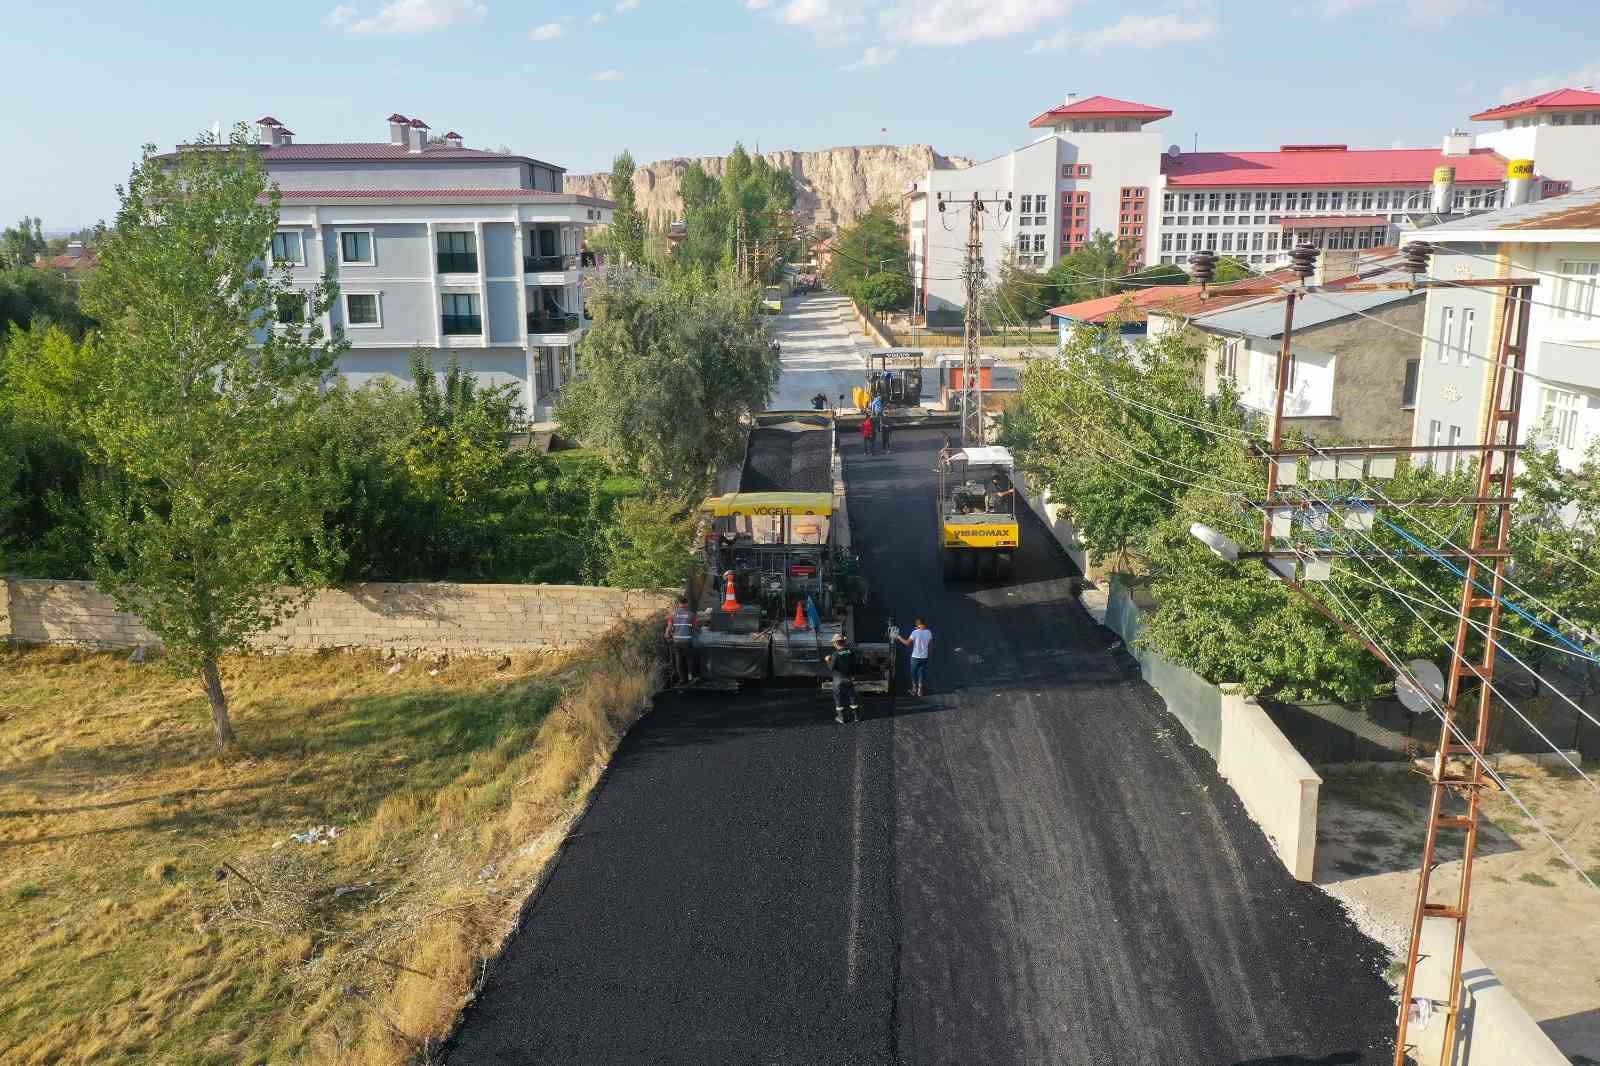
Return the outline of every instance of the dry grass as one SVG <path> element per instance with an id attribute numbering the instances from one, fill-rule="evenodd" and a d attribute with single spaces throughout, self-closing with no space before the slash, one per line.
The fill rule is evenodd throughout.
<path id="1" fill-rule="evenodd" d="M 0 1061 L 7 1063 L 360 1063 L 383 1066 L 418 1060 L 447 1031 L 626 728 L 646 709 L 659 681 L 652 625 L 618 631 L 581 657 L 526 657 L 499 671 L 493 660 L 457 659 L 431 678 L 428 664 L 411 662 L 396 676 L 378 656 L 235 658 L 224 665 L 241 745 L 225 759 L 212 754 L 206 706 L 196 683 L 116 656 L 56 649 L 0 650 L 0 914 Z M 340 827 L 333 843 L 303 845 L 287 838 L 317 824 Z"/>

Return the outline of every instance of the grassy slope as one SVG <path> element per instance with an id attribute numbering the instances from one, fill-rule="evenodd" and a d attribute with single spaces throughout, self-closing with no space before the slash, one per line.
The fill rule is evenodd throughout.
<path id="1" fill-rule="evenodd" d="M 224 668 L 242 744 L 226 759 L 212 754 L 203 700 L 194 682 L 117 656 L 54 649 L 0 650 L 0 941 L 0 1062 L 24 1064 L 99 1062 L 135 1063 L 397 1062 L 448 1028 L 484 954 L 492 951 L 621 733 L 646 708 L 656 683 L 653 625 L 615 634 L 586 658 L 520 658 L 502 672 L 491 660 L 456 660 L 430 678 L 428 664 L 409 662 L 397 676 L 374 656 L 235 658 Z M 284 843 L 290 834 L 321 823 L 342 828 L 327 846 Z M 249 880 L 215 874 L 224 861 Z"/>

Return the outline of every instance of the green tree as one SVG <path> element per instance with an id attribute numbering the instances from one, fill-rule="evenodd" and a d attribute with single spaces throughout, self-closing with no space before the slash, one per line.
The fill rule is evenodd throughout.
<path id="1" fill-rule="evenodd" d="M 80 308 L 75 286 L 58 272 L 27 266 L 0 271 L 0 344 L 4 344 L 6 331 L 12 325 L 26 329 L 34 323 L 57 325 L 75 337 L 80 337 L 92 323 Z"/>
<path id="2" fill-rule="evenodd" d="M 562 391 L 556 414 L 564 432 L 601 452 L 618 468 L 637 469 L 654 494 L 687 501 L 702 492 L 719 465 L 737 459 L 745 437 L 744 417 L 766 406 L 778 379 L 779 362 L 766 318 L 760 314 L 757 291 L 724 274 L 707 281 L 691 276 L 659 281 L 631 271 L 609 273 L 590 295 L 595 321 L 578 346 L 583 373 Z"/>
<path id="3" fill-rule="evenodd" d="M 615 205 L 609 230 L 612 249 L 628 263 L 638 265 L 644 263 L 645 224 L 636 204 L 636 195 L 633 181 L 636 165 L 630 152 L 625 150 L 613 160 L 610 182 L 611 197 Z"/>
<path id="4" fill-rule="evenodd" d="M 1072 303 L 1113 294 L 1125 288 L 1122 279 L 1134 271 L 1135 264 L 1130 254 L 1107 232 L 1095 231 L 1090 238 L 1051 267 L 1046 276 L 1055 287 L 1057 298 L 1063 303 Z"/>
<path id="5" fill-rule="evenodd" d="M 854 295 L 871 311 L 879 313 L 909 308 L 913 297 L 912 281 L 907 275 L 899 273 L 881 272 L 868 275 L 857 284 Z"/>
<path id="6" fill-rule="evenodd" d="M 893 204 L 886 201 L 874 205 L 852 225 L 841 230 L 833 242 L 833 253 L 825 276 L 832 288 L 860 299 L 860 286 L 869 276 L 884 274 L 898 275 L 909 279 L 910 273 L 905 233 Z"/>
<path id="7" fill-rule="evenodd" d="M 656 501 L 631 498 L 618 503 L 614 522 L 606 527 L 606 583 L 615 587 L 637 588 L 682 587 L 686 581 L 694 560 L 690 547 L 693 530 L 693 520 Z"/>
<path id="8" fill-rule="evenodd" d="M 1009 247 L 1003 256 L 996 280 L 985 294 L 983 305 L 986 321 L 997 329 L 1004 325 L 1018 324 L 1031 326 L 1039 322 L 1050 307 L 1055 306 L 1057 293 L 1055 284 L 1042 272 L 1029 269 L 1018 264 Z"/>
<path id="9" fill-rule="evenodd" d="M 100 469 L 86 493 L 97 583 L 161 637 L 174 668 L 197 673 L 210 705 L 217 743 L 224 750 L 235 739 L 217 661 L 293 612 L 338 566 L 339 552 L 326 533 L 325 516 L 337 504 L 338 482 L 331 472 L 315 462 L 315 416 L 342 345 L 324 337 L 318 324 L 336 292 L 331 279 L 306 291 L 293 286 L 287 265 L 268 273 L 262 261 L 279 221 L 277 194 L 240 125 L 227 145 L 206 145 L 163 161 L 149 145 L 120 197 L 117 225 L 100 247 L 100 280 L 91 290 L 106 395 L 87 420 L 92 454 Z"/>
<path id="10" fill-rule="evenodd" d="M 1253 276 L 1251 269 L 1239 260 L 1232 257 L 1219 257 L 1215 268 L 1213 284 L 1221 284 L 1239 281 Z"/>
<path id="11" fill-rule="evenodd" d="M 47 252 L 47 243 L 42 233 L 42 222 L 40 218 L 24 216 L 17 225 L 0 231 L 0 267 L 8 268 L 31 267 L 36 257 Z"/>

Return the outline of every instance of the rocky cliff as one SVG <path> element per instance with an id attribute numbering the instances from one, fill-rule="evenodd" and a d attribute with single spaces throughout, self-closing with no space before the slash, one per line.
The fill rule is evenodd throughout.
<path id="1" fill-rule="evenodd" d="M 763 153 L 769 163 L 792 173 L 797 191 L 797 212 L 803 221 L 839 226 L 851 223 L 873 203 L 886 199 L 897 202 L 909 183 L 924 176 L 930 169 L 959 169 L 971 165 L 972 160 L 940 154 L 927 145 L 868 145 L 809 151 L 783 150 Z M 697 159 L 677 158 L 645 164 L 635 171 L 634 182 L 638 206 L 646 217 L 681 218 L 682 209 L 680 190 L 683 173 L 690 163 L 698 161 L 710 176 L 722 177 L 725 157 L 714 156 Z M 567 192 L 610 198 L 610 174 L 566 175 Z"/>

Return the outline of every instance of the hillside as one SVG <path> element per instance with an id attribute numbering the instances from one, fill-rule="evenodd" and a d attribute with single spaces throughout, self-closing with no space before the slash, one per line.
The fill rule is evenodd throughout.
<path id="1" fill-rule="evenodd" d="M 971 165 L 971 160 L 940 154 L 927 145 L 867 145 L 808 151 L 783 150 L 763 153 L 770 164 L 791 171 L 798 192 L 797 211 L 803 221 L 841 226 L 851 223 L 873 203 L 884 199 L 897 200 L 910 182 L 922 177 L 929 169 L 959 169 Z M 680 188 L 683 173 L 690 163 L 698 161 L 710 176 L 722 176 L 725 157 L 713 156 L 698 159 L 676 158 L 641 165 L 635 172 L 634 181 L 639 209 L 648 217 L 679 218 L 682 210 Z M 566 175 L 567 192 L 610 198 L 610 174 Z"/>

